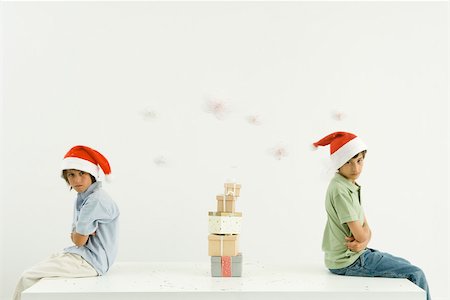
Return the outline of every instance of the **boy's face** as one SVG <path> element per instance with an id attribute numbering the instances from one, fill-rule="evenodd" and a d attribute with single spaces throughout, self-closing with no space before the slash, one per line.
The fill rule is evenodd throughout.
<path id="1" fill-rule="evenodd" d="M 92 183 L 91 175 L 88 173 L 78 170 L 70 169 L 72 170 L 67 170 L 67 177 L 69 184 L 76 192 L 81 193 L 85 192 L 89 187 Z"/>
<path id="2" fill-rule="evenodd" d="M 363 153 L 359 153 L 357 156 L 351 159 L 346 163 L 338 170 L 340 174 L 353 182 L 357 181 L 356 180 L 360 175 L 362 171 L 364 163 L 364 157 Z"/>

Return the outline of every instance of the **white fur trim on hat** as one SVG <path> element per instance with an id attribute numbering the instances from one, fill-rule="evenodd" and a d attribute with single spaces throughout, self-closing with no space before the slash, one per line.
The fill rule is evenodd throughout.
<path id="1" fill-rule="evenodd" d="M 355 138 L 349 141 L 337 150 L 330 156 L 334 169 L 337 170 L 341 167 L 348 161 L 357 154 L 365 150 L 367 150 L 367 146 L 366 145 L 359 137 L 355 137 Z"/>
<path id="2" fill-rule="evenodd" d="M 64 170 L 73 169 L 83 171 L 88 173 L 95 177 L 97 180 L 99 177 L 99 167 L 91 162 L 83 159 L 72 157 L 67 157 L 63 159 L 62 164 L 62 170 Z"/>

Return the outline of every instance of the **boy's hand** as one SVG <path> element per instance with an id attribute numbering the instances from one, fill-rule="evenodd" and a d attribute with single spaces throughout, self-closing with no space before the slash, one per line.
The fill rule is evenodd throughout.
<path id="1" fill-rule="evenodd" d="M 369 226 L 367 222 L 367 217 L 362 225 L 359 221 L 352 221 L 347 223 L 352 235 L 349 237 L 345 237 L 345 244 L 350 251 L 359 252 L 365 249 L 371 239 L 371 231 Z"/>
<path id="2" fill-rule="evenodd" d="M 359 252 L 363 250 L 367 247 L 368 241 L 364 242 L 359 242 L 352 236 L 350 237 L 345 237 L 345 241 L 346 241 L 345 245 L 346 245 L 348 249 L 354 252 Z"/>

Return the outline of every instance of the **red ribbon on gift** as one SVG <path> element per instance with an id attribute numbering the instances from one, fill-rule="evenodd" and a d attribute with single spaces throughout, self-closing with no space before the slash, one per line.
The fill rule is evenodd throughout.
<path id="1" fill-rule="evenodd" d="M 232 274 L 231 267 L 231 257 L 229 256 L 222 256 L 221 259 L 221 265 L 222 273 L 222 277 L 231 277 L 231 272 Z"/>

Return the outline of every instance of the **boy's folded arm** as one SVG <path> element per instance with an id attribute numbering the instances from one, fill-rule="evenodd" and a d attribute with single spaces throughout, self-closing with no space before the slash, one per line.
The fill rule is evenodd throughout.
<path id="1" fill-rule="evenodd" d="M 347 224 L 349 227 L 355 240 L 362 243 L 363 242 L 369 241 L 371 237 L 371 232 L 367 222 L 366 219 L 364 225 L 361 225 L 361 222 L 357 221 L 348 222 Z"/>
<path id="2" fill-rule="evenodd" d="M 72 241 L 76 246 L 81 247 L 79 246 L 83 246 L 87 243 L 89 236 L 90 235 L 82 235 L 78 233 L 75 231 L 73 231 L 71 237 L 72 237 Z"/>

